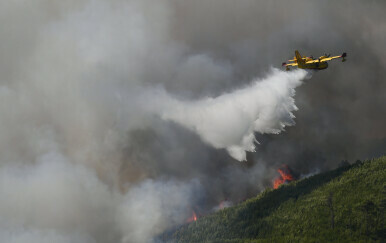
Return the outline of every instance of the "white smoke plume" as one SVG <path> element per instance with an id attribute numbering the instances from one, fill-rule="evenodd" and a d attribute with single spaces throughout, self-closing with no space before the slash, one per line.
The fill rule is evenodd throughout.
<path id="1" fill-rule="evenodd" d="M 128 192 L 123 194 L 110 188 L 100 180 L 92 170 L 80 165 L 74 165 L 60 155 L 51 153 L 43 156 L 36 165 L 14 166 L 3 166 L 0 170 L 0 192 L 2 196 L 0 202 L 0 242 L 37 242 L 148 242 L 154 236 L 175 225 L 183 223 L 188 216 L 187 209 L 194 200 L 192 196 L 199 193 L 200 187 L 198 181 L 184 182 L 184 183 L 173 180 L 147 180 L 132 186 Z"/>

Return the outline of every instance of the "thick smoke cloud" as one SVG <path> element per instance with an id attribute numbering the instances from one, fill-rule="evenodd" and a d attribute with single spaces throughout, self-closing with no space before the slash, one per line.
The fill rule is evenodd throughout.
<path id="1" fill-rule="evenodd" d="M 47 154 L 41 158 L 36 165 L 14 166 L 4 166 L 0 172 L 0 192 L 2 196 L 0 209 L 1 223 L 0 237 L 7 242 L 145 242 L 152 236 L 158 234 L 172 226 L 182 223 L 189 215 L 186 210 L 195 199 L 190 196 L 201 192 L 198 181 L 180 182 L 172 180 L 146 180 L 134 186 L 125 194 L 112 190 L 104 182 L 100 181 L 93 171 L 81 165 L 74 165 L 57 154 Z"/>
<path id="2" fill-rule="evenodd" d="M 343 159 L 356 160 L 384 154 L 386 146 L 386 85 L 384 81 L 385 65 L 386 22 L 384 1 L 317 1 L 295 0 L 289 5 L 287 1 L 224 0 L 194 1 L 87 0 L 81 1 L 0 1 L 0 201 L 0 240 L 11 242 L 147 242 L 167 228 L 185 222 L 193 209 L 203 214 L 217 207 L 220 201 L 237 202 L 270 186 L 277 166 L 285 162 L 301 174 L 333 168 Z M 296 117 L 296 126 L 287 127 L 284 133 L 272 135 L 250 126 L 255 114 L 245 119 L 244 132 L 237 133 L 238 126 L 228 128 L 238 117 L 228 116 L 241 111 L 235 105 L 245 106 L 237 97 L 264 84 L 273 87 L 284 79 L 274 77 L 298 77 L 278 91 L 285 100 L 272 110 L 275 123 L 267 122 L 277 131 L 293 123 L 292 112 Z M 293 56 L 295 48 L 305 55 L 339 54 L 346 50 L 349 60 L 344 63 L 334 62 L 327 70 L 317 73 L 296 90 L 295 104 L 292 98 L 302 76 L 302 72 L 286 73 L 268 71 Z M 247 134 L 247 143 L 235 135 L 226 140 L 226 132 L 215 138 L 211 125 L 224 124 L 230 134 Z M 246 106 L 244 115 L 258 108 L 259 104 L 273 95 L 250 97 L 253 106 Z M 254 135 L 259 142 L 254 153 L 246 153 L 246 162 L 240 163 L 228 155 L 227 148 L 237 159 L 245 159 L 244 151 L 252 151 Z M 224 118 L 213 115 L 210 109 L 222 110 Z M 236 153 L 231 149 L 237 144 Z"/>

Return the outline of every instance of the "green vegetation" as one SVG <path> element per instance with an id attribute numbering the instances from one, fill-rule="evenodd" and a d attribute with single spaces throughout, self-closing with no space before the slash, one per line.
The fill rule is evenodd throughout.
<path id="1" fill-rule="evenodd" d="M 282 186 L 275 190 L 269 188 L 255 198 L 251 199 L 231 208 L 224 209 L 214 214 L 201 218 L 197 221 L 180 227 L 172 233 L 162 237 L 165 241 L 176 242 L 322 242 L 386 242 L 385 233 L 386 179 L 386 156 L 364 162 L 358 161 L 352 165 L 346 165 L 335 170 L 320 174 Z"/>

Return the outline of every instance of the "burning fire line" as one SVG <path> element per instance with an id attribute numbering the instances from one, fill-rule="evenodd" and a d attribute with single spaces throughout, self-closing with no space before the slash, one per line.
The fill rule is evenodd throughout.
<path id="1" fill-rule="evenodd" d="M 277 170 L 280 175 L 280 176 L 276 178 L 273 182 L 273 188 L 276 189 L 281 185 L 285 183 L 288 183 L 297 179 L 297 177 L 289 167 L 285 164 L 284 164 Z M 231 202 L 226 199 L 222 201 L 221 201 L 217 208 L 217 210 L 221 210 L 222 209 L 230 206 L 234 203 Z M 197 213 L 192 208 L 192 213 L 190 217 L 186 220 L 186 223 L 191 223 L 197 221 L 198 217 Z M 245 200 L 240 200 L 243 201 Z"/>
<path id="2" fill-rule="evenodd" d="M 296 179 L 292 171 L 288 166 L 284 164 L 278 170 L 280 176 L 274 180 L 273 185 L 274 189 L 277 189 L 281 184 L 288 183 L 295 180 Z"/>

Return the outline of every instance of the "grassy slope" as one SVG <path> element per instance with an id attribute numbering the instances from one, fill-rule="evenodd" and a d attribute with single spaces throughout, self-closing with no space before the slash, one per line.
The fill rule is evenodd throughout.
<path id="1" fill-rule="evenodd" d="M 171 242 L 370 242 L 386 242 L 385 237 L 386 176 L 386 156 L 377 159 L 357 163 L 282 186 L 275 190 L 268 189 L 258 196 L 236 206 L 222 210 L 212 215 L 201 218 L 197 221 L 181 227 L 173 233 Z M 334 216 L 334 228 L 332 228 L 331 211 L 328 200 L 331 196 Z"/>

